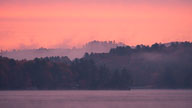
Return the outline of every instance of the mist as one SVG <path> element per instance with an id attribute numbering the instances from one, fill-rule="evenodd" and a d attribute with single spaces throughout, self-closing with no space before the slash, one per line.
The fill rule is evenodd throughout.
<path id="1" fill-rule="evenodd" d="M 124 68 L 128 70 L 132 77 L 134 81 L 133 87 L 134 86 L 141 87 L 148 88 L 146 87 L 153 88 L 157 88 L 155 87 L 164 88 L 168 87 L 177 88 L 181 88 L 192 83 L 190 82 L 192 79 L 188 76 L 191 76 L 192 54 L 192 43 L 188 42 L 170 42 L 172 43 L 162 44 L 154 44 L 151 46 L 138 45 L 134 48 L 128 47 L 130 46 L 123 47 L 119 47 L 110 50 L 110 53 L 100 54 L 93 54 L 86 57 L 84 58 L 86 59 L 90 59 L 96 62 L 97 65 L 105 65 L 111 69 L 111 70 L 124 69 Z"/>
<path id="2" fill-rule="evenodd" d="M 125 44 L 121 43 L 122 42 L 117 43 L 114 41 L 91 41 L 84 45 L 80 48 L 51 48 L 53 49 L 47 48 L 43 48 L 43 47 L 36 49 L 31 49 L 29 48 L 33 46 L 27 47 L 25 46 L 21 47 L 26 49 L 15 50 L 9 51 L 1 51 L 0 55 L 6 57 L 12 58 L 17 60 L 28 59 L 26 60 L 31 60 L 35 58 L 39 58 L 55 56 L 66 56 L 70 58 L 72 60 L 76 58 L 80 58 L 83 57 L 86 52 L 89 53 L 105 53 L 109 52 L 111 48 L 116 48 L 118 46 L 125 46 Z M 30 49 L 27 49 L 28 48 Z"/>

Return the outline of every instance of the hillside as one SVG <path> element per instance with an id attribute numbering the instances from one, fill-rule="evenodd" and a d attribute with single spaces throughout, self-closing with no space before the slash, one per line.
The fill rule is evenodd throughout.
<path id="1" fill-rule="evenodd" d="M 97 53 L 104 53 L 109 52 L 111 48 L 116 48 L 118 46 L 125 46 L 125 44 L 121 43 L 117 43 L 114 41 L 92 41 L 86 44 L 81 48 L 64 49 L 60 48 L 50 49 L 45 48 L 33 49 L 15 50 L 11 51 L 2 51 L 0 52 L 0 56 L 8 57 L 11 58 L 15 59 L 20 60 L 24 59 L 31 60 L 35 58 L 46 57 L 58 56 L 62 57 L 63 56 L 67 56 L 72 60 L 76 58 L 82 58 L 85 52 L 92 53 L 90 52 Z"/>
<path id="2" fill-rule="evenodd" d="M 67 57 L 52 57 L 38 58 L 31 60 L 16 60 L 0 56 L 0 89 L 66 89 L 90 89 L 94 90 L 103 89 L 111 89 L 126 90 L 132 88 L 141 88 L 148 89 L 146 88 L 165 89 L 192 89 L 192 43 L 188 42 L 173 42 L 168 44 L 154 44 L 151 46 L 138 45 L 134 48 L 127 46 L 123 46 L 111 49 L 109 53 L 85 53 L 83 58 L 71 60 Z"/>
<path id="3" fill-rule="evenodd" d="M 192 43 L 188 42 L 171 42 L 173 43 L 165 44 L 154 44 L 151 46 L 138 45 L 134 48 L 128 47 L 130 46 L 123 47 L 119 47 L 112 49 L 111 49 L 109 53 L 98 54 L 98 53 L 87 54 L 84 58 L 85 59 L 90 59 L 96 62 L 97 65 L 105 65 L 111 69 L 112 70 L 114 70 L 124 68 L 128 70 L 131 75 L 134 82 L 133 81 L 133 86 L 139 88 L 139 87 L 143 88 L 191 88 L 192 86 Z"/>

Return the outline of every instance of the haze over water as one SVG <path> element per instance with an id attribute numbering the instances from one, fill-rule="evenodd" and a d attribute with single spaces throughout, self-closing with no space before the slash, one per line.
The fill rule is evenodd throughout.
<path id="1" fill-rule="evenodd" d="M 191 108 L 192 106 L 192 91 L 190 90 L 142 90 L 120 91 L 88 91 L 84 90 L 82 91 L 0 91 L 0 104 L 1 108 L 54 108 L 107 108 Z"/>

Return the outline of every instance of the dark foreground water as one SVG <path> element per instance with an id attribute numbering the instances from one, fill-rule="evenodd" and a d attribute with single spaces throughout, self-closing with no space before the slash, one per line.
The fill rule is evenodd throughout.
<path id="1" fill-rule="evenodd" d="M 130 91 L 0 91 L 0 108 L 192 108 L 192 90 L 132 90 Z"/>

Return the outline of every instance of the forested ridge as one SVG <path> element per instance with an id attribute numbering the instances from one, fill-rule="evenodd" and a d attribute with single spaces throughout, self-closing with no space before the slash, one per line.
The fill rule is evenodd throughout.
<path id="1" fill-rule="evenodd" d="M 170 42 L 172 43 L 164 44 L 160 44 L 156 43 L 151 46 L 139 45 L 138 44 L 135 48 L 129 47 L 131 46 L 122 47 L 118 47 L 110 50 L 110 52 L 108 53 L 99 54 L 95 53 L 90 54 L 86 53 L 84 59 L 94 60 L 97 65 L 101 65 L 105 64 L 106 66 L 112 70 L 114 70 L 118 68 L 125 68 L 130 74 L 132 78 L 133 82 L 132 88 L 170 88 L 174 89 L 179 88 L 192 88 L 192 43 L 190 42 Z"/>
<path id="2" fill-rule="evenodd" d="M 131 81 L 130 76 L 126 69 L 111 71 L 106 67 L 104 65 L 99 67 L 95 65 L 94 61 L 90 60 L 81 59 L 77 59 L 71 62 L 61 57 L 39 58 L 34 59 L 29 61 L 25 60 L 18 61 L 4 57 L 0 57 L 0 89 L 8 89 L 12 90 L 17 89 L 87 89 L 91 90 L 104 89 L 130 89 Z"/>
<path id="3" fill-rule="evenodd" d="M 26 89 L 87 89 L 91 90 L 110 89 L 117 89 L 126 90 L 132 88 L 169 88 L 173 89 L 180 88 L 192 88 L 192 42 L 173 42 L 168 44 L 158 44 L 156 43 L 151 46 L 138 45 L 134 48 L 128 46 L 124 46 L 111 49 L 109 53 L 86 53 L 83 58 L 71 61 L 66 57 L 53 57 L 37 58 L 33 60 L 16 60 L 4 57 L 0 57 L 0 89 L 5 90 L 9 89 L 10 90 L 19 89 L 17 90 Z"/>

